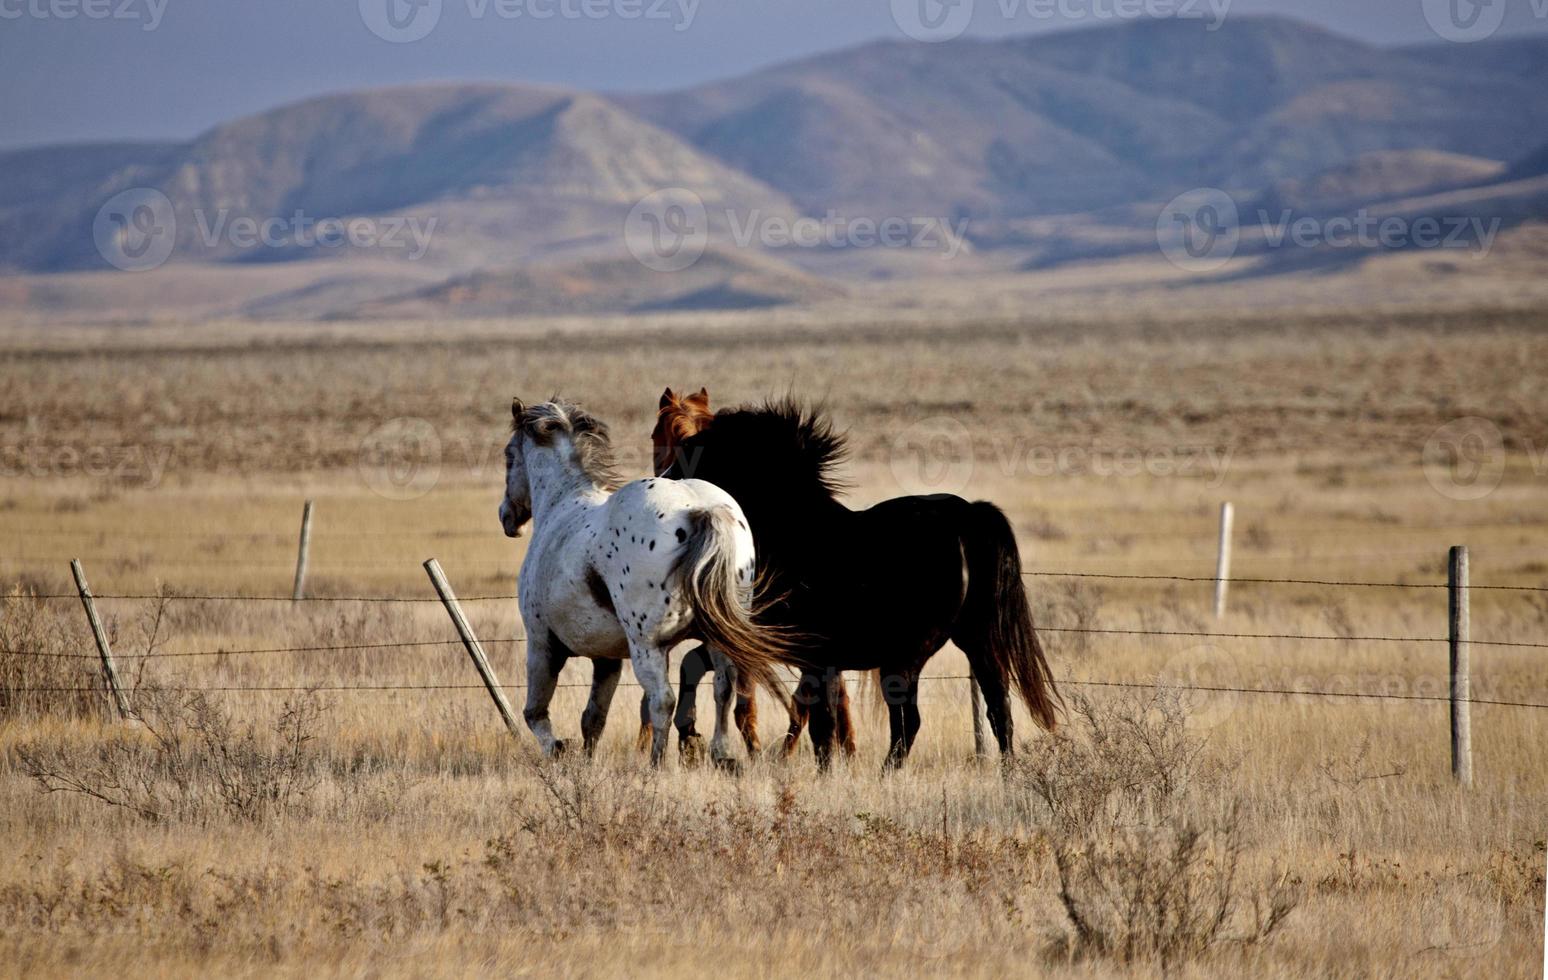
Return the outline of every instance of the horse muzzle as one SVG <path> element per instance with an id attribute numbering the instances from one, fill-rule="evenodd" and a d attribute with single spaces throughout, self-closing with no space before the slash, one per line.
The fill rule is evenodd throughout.
<path id="1" fill-rule="evenodd" d="M 500 505 L 499 514 L 501 525 L 507 537 L 515 538 L 520 536 L 522 527 L 531 517 L 530 509 L 526 508 L 517 509 L 507 500 Z"/>

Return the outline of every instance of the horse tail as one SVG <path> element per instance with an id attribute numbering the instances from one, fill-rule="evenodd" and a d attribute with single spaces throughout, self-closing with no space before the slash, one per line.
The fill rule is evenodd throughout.
<path id="1" fill-rule="evenodd" d="M 961 537 L 969 585 L 958 622 L 959 646 L 971 646 L 981 650 L 991 666 L 1018 694 L 1039 726 L 1051 732 L 1057 725 L 1057 710 L 1063 704 L 1037 636 L 1024 585 L 1019 551 L 1012 526 L 998 506 L 982 501 L 968 504 Z"/>
<path id="2" fill-rule="evenodd" d="M 772 666 L 795 659 L 793 645 L 783 634 L 755 622 L 752 606 L 754 584 L 741 576 L 737 567 L 735 541 L 739 526 L 738 517 L 730 507 L 720 505 L 689 512 L 687 536 L 675 566 L 699 636 L 724 654 L 747 680 L 775 691 L 779 685 Z"/>

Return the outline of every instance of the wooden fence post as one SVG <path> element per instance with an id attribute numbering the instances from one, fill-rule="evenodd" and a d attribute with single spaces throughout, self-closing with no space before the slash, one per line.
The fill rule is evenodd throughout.
<path id="1" fill-rule="evenodd" d="M 102 663 L 102 668 L 120 719 L 126 720 L 133 717 L 133 713 L 122 690 L 106 634 L 94 605 L 94 601 L 88 586 L 81 563 L 78 559 L 72 559 L 70 565 L 85 610 L 92 630 Z"/>
<path id="2" fill-rule="evenodd" d="M 1451 750 L 1452 771 L 1455 780 L 1464 786 L 1472 786 L 1471 728 L 1470 721 L 1470 656 L 1469 641 L 1468 554 L 1466 546 L 1453 546 L 1449 551 L 1448 577 Z"/>
<path id="3" fill-rule="evenodd" d="M 465 617 L 452 589 L 436 559 L 432 558 L 422 563 L 447 610 L 467 651 L 492 698 L 506 726 L 513 734 L 517 733 L 516 719 L 482 648 Z"/>
<path id="4" fill-rule="evenodd" d="M 1214 596 L 1214 616 L 1221 619 L 1225 613 L 1228 585 L 1230 574 L 1231 541 L 1234 512 L 1233 505 L 1229 502 L 1223 502 L 1220 509 L 1219 533 L 1217 557 L 1217 569 Z"/>
<path id="5" fill-rule="evenodd" d="M 293 602 L 303 599 L 308 560 L 309 546 L 313 513 L 313 501 L 309 499 L 305 501 L 301 526 L 298 553 L 293 590 Z"/>
<path id="6" fill-rule="evenodd" d="M 972 723 L 973 739 L 975 756 L 981 758 L 987 756 L 987 747 L 984 726 L 984 704 L 980 687 L 975 676 L 969 675 L 970 700 L 972 715 Z"/>

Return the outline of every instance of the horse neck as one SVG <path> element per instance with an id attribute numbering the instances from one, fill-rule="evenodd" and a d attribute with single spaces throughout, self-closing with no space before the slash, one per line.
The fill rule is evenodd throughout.
<path id="1" fill-rule="evenodd" d="M 524 450 L 524 460 L 529 482 L 534 524 L 542 524 L 551 514 L 566 508 L 594 501 L 605 494 L 575 462 L 573 451 L 566 440 L 551 446 L 528 445 Z"/>

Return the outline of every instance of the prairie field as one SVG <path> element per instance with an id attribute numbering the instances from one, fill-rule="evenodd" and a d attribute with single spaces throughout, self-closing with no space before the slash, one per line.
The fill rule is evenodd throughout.
<path id="1" fill-rule="evenodd" d="M 479 971 L 552 975 L 1043 975 L 1065 977 L 1536 976 L 1543 967 L 1548 765 L 1548 310 L 1506 309 L 903 318 L 898 324 L 750 314 L 455 324 L 14 325 L 0 330 L 0 840 L 0 974 L 453 975 Z M 1036 619 L 1066 702 L 1065 723 L 1051 736 L 1019 713 L 1014 759 L 975 759 L 965 660 L 950 646 L 929 664 L 920 740 L 902 772 L 882 774 L 887 724 L 862 678 L 851 679 L 860 726 L 858 755 L 819 774 L 807 743 L 787 762 L 762 753 L 739 776 L 671 761 L 653 772 L 635 748 L 639 690 L 623 686 L 596 758 L 542 761 L 528 732 L 507 733 L 419 564 L 439 559 L 519 711 L 524 673 L 514 581 L 527 539 L 505 539 L 496 520 L 511 397 L 571 396 L 608 421 L 628 472 L 645 476 L 653 410 L 665 386 L 708 389 L 716 407 L 789 394 L 822 405 L 852 437 L 845 474 L 856 507 L 897 494 L 947 492 L 996 501 L 1015 522 Z M 1469 548 L 1471 631 L 1473 786 L 1452 780 L 1448 713 L 1447 548 Z M 81 559 L 140 723 L 115 718 L 69 568 Z M 1233 577 L 1224 616 L 1212 611 L 1219 506 L 1235 506 Z M 590 665 L 569 666 L 552 713 L 560 736 L 575 736 Z M 290 602 L 303 501 L 316 502 L 304 602 Z M 778 743 L 783 713 L 765 697 L 762 740 Z"/>

